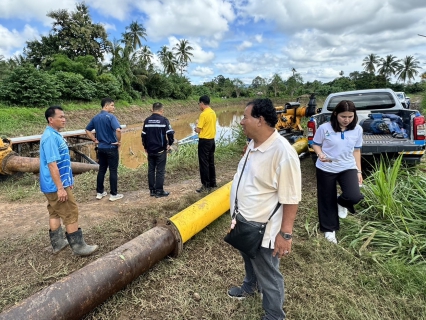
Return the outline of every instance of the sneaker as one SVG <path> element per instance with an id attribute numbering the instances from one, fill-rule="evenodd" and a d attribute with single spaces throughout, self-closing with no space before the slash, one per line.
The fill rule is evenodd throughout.
<path id="1" fill-rule="evenodd" d="M 123 198 L 123 194 L 118 194 L 114 195 L 110 195 L 109 201 L 115 201 Z"/>
<path id="2" fill-rule="evenodd" d="M 249 293 L 245 291 L 240 287 L 231 287 L 228 291 L 228 296 L 235 299 L 240 300 L 242 300 L 248 297 L 251 297 L 255 295 L 255 292 Z"/>
<path id="3" fill-rule="evenodd" d="M 331 232 L 325 232 L 324 235 L 327 241 L 332 242 L 332 243 L 337 244 L 337 240 L 335 235 L 335 231 Z"/>
<path id="4" fill-rule="evenodd" d="M 346 212 L 348 212 L 347 208 L 344 207 L 338 204 L 338 216 L 343 219 L 345 219 L 346 218 L 348 213 Z"/>
<path id="5" fill-rule="evenodd" d="M 170 193 L 163 190 L 159 190 L 161 191 L 157 191 L 155 197 L 158 198 L 163 197 L 167 197 Z"/>
<path id="6" fill-rule="evenodd" d="M 104 191 L 103 193 L 97 193 L 96 199 L 100 200 L 101 199 L 106 196 L 107 196 L 107 192 Z"/>

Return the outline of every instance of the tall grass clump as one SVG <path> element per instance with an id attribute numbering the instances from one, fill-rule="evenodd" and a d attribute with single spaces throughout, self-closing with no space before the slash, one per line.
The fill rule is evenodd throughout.
<path id="1" fill-rule="evenodd" d="M 408 265 L 419 265 L 426 266 L 426 219 L 424 211 L 426 203 L 426 178 L 422 172 L 415 168 L 405 168 L 401 165 L 402 157 L 400 156 L 389 166 L 385 160 L 380 161 L 370 176 L 365 179 L 363 193 L 365 197 L 359 214 L 342 222 L 343 226 L 342 231 L 345 235 L 344 242 L 348 242 L 351 249 L 355 250 L 360 255 L 369 255 L 374 260 L 380 263 L 392 260 Z"/>

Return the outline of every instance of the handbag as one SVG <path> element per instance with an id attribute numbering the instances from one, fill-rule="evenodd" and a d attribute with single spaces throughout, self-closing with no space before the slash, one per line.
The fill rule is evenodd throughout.
<path id="1" fill-rule="evenodd" d="M 228 243 L 248 256 L 252 259 L 255 259 L 257 252 L 261 245 L 267 224 L 280 206 L 279 202 L 266 222 L 247 221 L 238 211 L 238 201 L 237 199 L 238 189 L 241 179 L 249 154 L 251 151 L 250 149 L 247 154 L 237 186 L 234 209 L 232 216 L 232 221 L 230 229 L 224 238 L 224 241 Z"/>

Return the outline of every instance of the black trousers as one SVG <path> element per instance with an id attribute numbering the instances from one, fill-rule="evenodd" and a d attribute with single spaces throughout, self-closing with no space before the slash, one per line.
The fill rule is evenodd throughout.
<path id="1" fill-rule="evenodd" d="M 167 151 L 162 152 L 153 154 L 153 153 L 148 154 L 148 181 L 150 190 L 159 190 L 157 191 L 163 190 L 166 163 L 167 159 Z"/>
<path id="2" fill-rule="evenodd" d="M 329 232 L 339 230 L 338 204 L 348 209 L 348 212 L 355 213 L 354 205 L 361 201 L 364 197 L 360 192 L 357 170 L 355 169 L 346 170 L 339 173 L 330 173 L 316 168 L 317 186 L 317 190 L 318 212 L 320 228 L 321 232 Z M 338 182 L 342 192 L 338 198 L 337 196 L 337 187 L 336 182 Z"/>
<path id="3" fill-rule="evenodd" d="M 207 188 L 216 187 L 216 177 L 214 161 L 215 145 L 215 139 L 199 139 L 198 148 L 199 168 L 200 172 L 201 184 Z"/>
<path id="4" fill-rule="evenodd" d="M 97 193 L 104 193 L 104 180 L 107 169 L 109 168 L 110 178 L 109 176 L 110 188 L 110 195 L 117 195 L 118 176 L 119 154 L 118 148 L 98 148 L 99 170 L 97 176 Z"/>

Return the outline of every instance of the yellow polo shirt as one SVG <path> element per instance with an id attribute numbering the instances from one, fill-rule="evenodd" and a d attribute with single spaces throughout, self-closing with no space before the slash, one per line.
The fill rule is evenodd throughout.
<path id="1" fill-rule="evenodd" d="M 214 139 L 216 135 L 216 115 L 214 111 L 209 107 L 205 109 L 204 109 L 200 115 L 197 127 L 201 130 L 199 134 L 199 138 L 206 139 Z"/>

